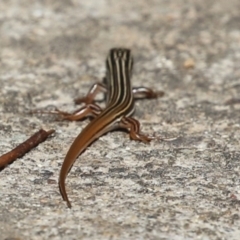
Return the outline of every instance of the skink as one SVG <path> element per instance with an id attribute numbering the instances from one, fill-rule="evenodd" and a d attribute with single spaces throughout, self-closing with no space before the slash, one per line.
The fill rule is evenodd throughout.
<path id="1" fill-rule="evenodd" d="M 93 86 L 86 97 L 76 100 L 77 103 L 85 102 L 86 106 L 82 108 L 74 114 L 69 114 L 58 111 L 60 115 L 61 113 L 65 119 L 72 120 L 78 120 L 90 116 L 95 117 L 76 138 L 68 151 L 65 158 L 60 171 L 59 182 L 59 186 L 63 199 L 67 202 L 67 206 L 71 209 L 71 204 L 68 198 L 65 187 L 65 179 L 73 164 L 79 155 L 96 139 L 108 132 L 117 129 L 126 129 L 130 134 L 130 139 L 148 142 L 154 138 L 140 133 L 140 125 L 138 121 L 130 117 L 134 111 L 134 98 L 156 98 L 159 94 L 148 88 L 141 87 L 139 88 L 132 88 L 131 83 L 131 78 L 133 66 L 133 58 L 129 49 L 119 48 L 111 49 L 106 61 L 106 67 L 107 71 L 104 83 L 100 83 L 93 85 Z M 103 111 L 98 105 L 94 103 L 94 98 L 99 91 L 104 91 L 106 95 L 106 107 Z"/>

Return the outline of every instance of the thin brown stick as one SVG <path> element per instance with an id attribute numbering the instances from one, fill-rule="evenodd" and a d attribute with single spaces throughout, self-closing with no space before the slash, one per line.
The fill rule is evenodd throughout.
<path id="1" fill-rule="evenodd" d="M 55 132 L 55 130 L 52 130 L 46 131 L 42 129 L 41 129 L 24 142 L 19 145 L 15 148 L 7 153 L 0 156 L 0 170 L 17 159 L 17 158 L 21 157 L 26 153 L 35 147 L 39 144 L 47 139 L 51 134 Z"/>

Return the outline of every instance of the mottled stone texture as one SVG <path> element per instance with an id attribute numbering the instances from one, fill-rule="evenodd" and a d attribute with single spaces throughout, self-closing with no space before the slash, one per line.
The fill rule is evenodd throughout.
<path id="1" fill-rule="evenodd" d="M 0 155 L 11 149 L 41 128 L 57 130 L 54 136 L 0 172 L 0 239 L 99 239 L 172 239 L 240 239 L 240 181 L 239 177 L 240 141 L 240 0 L 132 0 L 115 1 L 111 0 L 45 0 L 41 1 L 23 0 L 0 0 Z M 66 111 L 72 111 L 78 107 L 73 104 L 73 98 L 84 95 L 95 81 L 100 81 L 104 75 L 106 54 L 111 47 L 130 47 L 135 57 L 133 86 L 143 85 L 165 91 L 165 96 L 157 100 L 137 101 L 135 116 L 141 123 L 143 132 L 169 137 L 179 137 L 173 141 L 152 141 L 149 145 L 129 140 L 127 133 L 118 131 L 107 134 L 93 144 L 78 158 L 67 179 L 67 190 L 73 207 L 70 211 L 60 196 L 57 183 L 60 168 L 67 150 L 75 137 L 89 121 L 75 122 L 57 121 L 53 115 L 30 115 L 27 110 L 43 108 L 51 109 L 55 106 Z"/>

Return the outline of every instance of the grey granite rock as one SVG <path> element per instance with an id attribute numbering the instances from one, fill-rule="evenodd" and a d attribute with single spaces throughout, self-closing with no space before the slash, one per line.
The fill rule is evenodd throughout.
<path id="1" fill-rule="evenodd" d="M 240 0 L 167 0 L 138 0 L 130 1 L 90 0 L 86 1 L 68 0 L 55 1 L 1 0 L 0 8 L 0 155 L 13 148 L 41 128 L 57 130 L 55 135 L 0 172 L 0 239 L 99 239 L 169 239 L 173 240 L 188 239 L 240 239 L 240 181 L 239 177 L 240 143 L 240 30 Z M 59 122 L 51 115 L 28 115 L 28 109 L 51 108 L 55 106 L 66 111 L 74 111 L 73 99 L 84 95 L 95 81 L 100 81 L 104 75 L 106 54 L 111 47 L 128 47 L 132 49 L 135 59 L 133 86 L 143 85 L 165 91 L 165 96 L 157 100 L 137 101 L 135 117 L 140 120 L 143 132 L 169 137 L 179 136 L 175 141 L 152 141 L 149 145 L 129 140 L 128 134 L 118 131 L 107 134 L 93 144 L 79 157 L 67 178 L 67 189 L 73 208 L 68 210 L 60 195 L 57 183 L 60 168 L 67 150 L 75 137 L 89 121 L 77 122 Z"/>

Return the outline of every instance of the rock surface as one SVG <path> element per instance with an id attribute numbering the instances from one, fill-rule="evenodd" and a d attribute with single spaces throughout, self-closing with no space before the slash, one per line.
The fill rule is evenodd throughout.
<path id="1" fill-rule="evenodd" d="M 57 130 L 55 135 L 0 172 L 0 239 L 57 239 L 184 239 L 239 239 L 240 233 L 240 166 L 240 28 L 240 0 L 194 0 L 155 0 L 113 1 L 107 0 L 89 1 L 65 0 L 57 1 L 1 0 L 0 8 L 0 155 L 10 150 L 41 128 Z M 107 134 L 91 145 L 75 163 L 67 179 L 67 191 L 73 206 L 71 210 L 67 208 L 60 195 L 57 184 L 59 171 L 65 155 L 72 141 L 89 121 L 76 122 L 56 121 L 54 116 L 27 113 L 32 109 L 50 109 L 54 106 L 66 111 L 72 111 L 78 107 L 73 104 L 73 98 L 84 95 L 95 81 L 101 81 L 105 73 L 105 58 L 111 47 L 127 47 L 132 49 L 135 58 L 133 86 L 142 85 L 166 92 L 163 98 L 136 102 L 135 118 L 140 120 L 143 132 L 169 137 L 179 137 L 173 141 L 153 141 L 149 144 L 131 141 L 126 133 L 118 131 Z"/>

